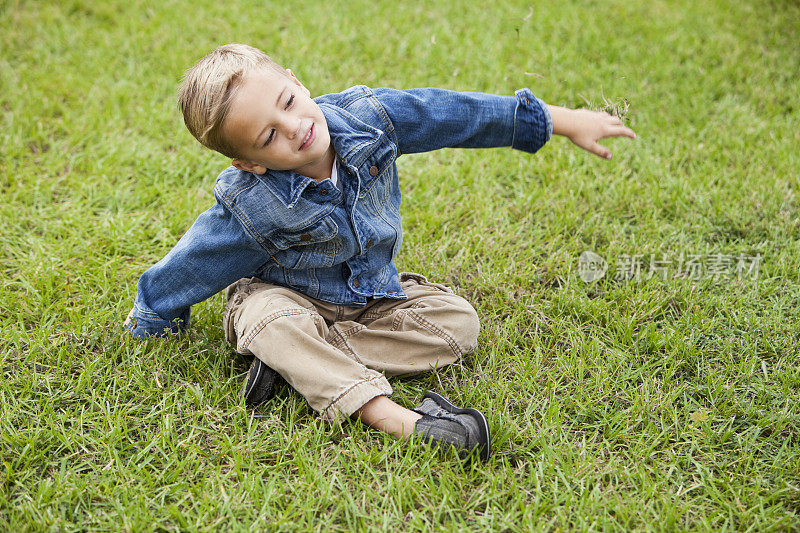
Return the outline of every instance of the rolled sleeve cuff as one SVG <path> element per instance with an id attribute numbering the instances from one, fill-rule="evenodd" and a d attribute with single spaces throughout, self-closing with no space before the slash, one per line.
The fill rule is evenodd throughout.
<path id="1" fill-rule="evenodd" d="M 128 322 L 125 326 L 135 338 L 144 339 L 151 337 L 165 337 L 171 334 L 179 332 L 185 328 L 189 320 L 189 310 L 185 311 L 181 316 L 171 320 L 166 320 L 162 318 L 156 313 L 140 302 L 136 302 L 134 306 Z"/>
<path id="2" fill-rule="evenodd" d="M 546 104 L 540 99 L 534 96 L 528 88 L 516 90 L 517 105 L 514 116 L 514 129 L 512 143 L 512 148 L 531 153 L 538 151 L 551 137 L 553 128 L 552 119 Z"/>

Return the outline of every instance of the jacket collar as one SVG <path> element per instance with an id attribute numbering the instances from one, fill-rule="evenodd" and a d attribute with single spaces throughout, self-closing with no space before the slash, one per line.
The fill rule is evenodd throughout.
<path id="1" fill-rule="evenodd" d="M 338 160 L 343 165 L 349 168 L 353 173 L 357 175 L 357 167 L 377 149 L 379 139 L 383 132 L 361 121 L 341 107 L 328 103 L 320 102 L 319 106 L 325 116 L 329 131 L 332 144 Z M 290 170 L 281 171 L 268 169 L 265 174 L 255 176 L 274 193 L 277 198 L 289 209 L 293 208 L 299 200 L 303 192 L 314 180 Z"/>

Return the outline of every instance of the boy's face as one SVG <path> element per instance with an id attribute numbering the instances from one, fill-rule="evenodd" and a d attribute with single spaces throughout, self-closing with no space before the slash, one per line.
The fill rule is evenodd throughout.
<path id="1" fill-rule="evenodd" d="M 290 76 L 284 76 L 272 69 L 267 68 L 245 74 L 231 104 L 228 115 L 223 123 L 221 132 L 241 157 L 231 163 L 239 169 L 262 174 L 268 169 L 277 170 L 292 170 L 318 180 L 330 176 L 333 155 L 327 123 L 321 109 L 310 97 L 310 92 L 287 70 Z"/>

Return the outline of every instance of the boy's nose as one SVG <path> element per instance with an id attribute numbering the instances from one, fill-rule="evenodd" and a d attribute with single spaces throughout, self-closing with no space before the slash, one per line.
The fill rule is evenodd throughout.
<path id="1" fill-rule="evenodd" d="M 301 121 L 298 119 L 290 119 L 285 122 L 286 134 L 290 139 L 296 138 L 301 132 Z"/>

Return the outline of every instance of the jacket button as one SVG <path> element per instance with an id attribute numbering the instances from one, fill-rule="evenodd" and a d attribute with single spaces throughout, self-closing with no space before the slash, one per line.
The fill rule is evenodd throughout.
<path id="1" fill-rule="evenodd" d="M 328 193 L 328 189 L 323 188 L 323 189 L 320 190 L 320 194 L 325 195 L 329 194 Z"/>
<path id="2" fill-rule="evenodd" d="M 370 167 L 369 172 L 370 176 L 375 177 L 378 173 L 379 170 L 378 167 L 373 165 L 373 166 Z"/>
<path id="3" fill-rule="evenodd" d="M 359 286 L 359 282 L 358 278 L 354 278 L 352 282 L 353 286 L 356 288 L 360 287 Z"/>
<path id="4" fill-rule="evenodd" d="M 371 247 L 373 243 L 373 239 L 369 239 L 366 244 L 367 249 L 368 248 Z"/>
<path id="5" fill-rule="evenodd" d="M 308 234 L 302 234 L 300 238 L 301 238 L 302 241 L 309 241 L 311 238 L 312 237 Z"/>

